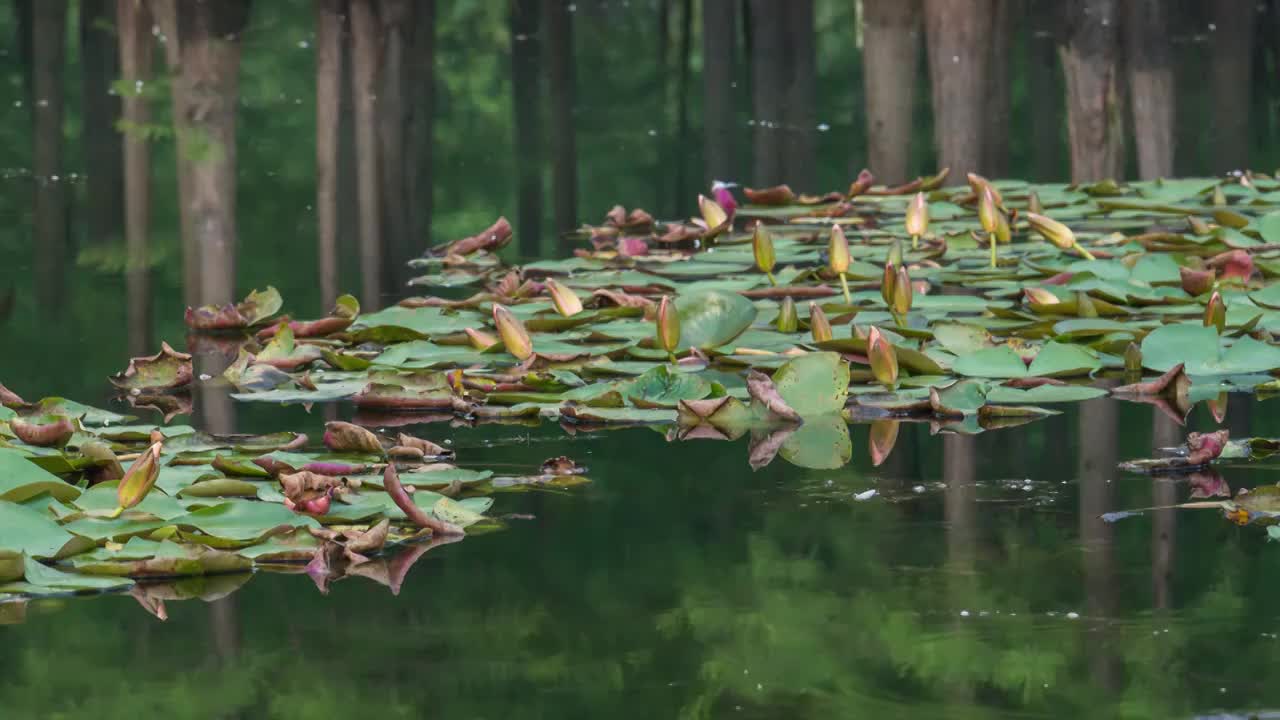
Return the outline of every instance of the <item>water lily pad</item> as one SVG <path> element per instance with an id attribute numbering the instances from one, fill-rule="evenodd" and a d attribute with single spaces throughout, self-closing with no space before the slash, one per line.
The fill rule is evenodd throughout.
<path id="1" fill-rule="evenodd" d="M 755 320 L 757 311 L 753 303 L 738 293 L 719 290 L 704 290 L 677 296 L 675 303 L 680 322 L 681 335 L 679 349 L 696 348 L 713 348 L 727 344 L 747 329 Z"/>

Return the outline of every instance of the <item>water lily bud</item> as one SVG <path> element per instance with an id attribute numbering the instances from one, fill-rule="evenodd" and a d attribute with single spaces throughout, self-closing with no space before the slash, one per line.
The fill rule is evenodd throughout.
<path id="1" fill-rule="evenodd" d="M 1224 300 L 1218 291 L 1214 291 L 1206 305 L 1203 322 L 1206 327 L 1212 326 L 1216 328 L 1219 333 L 1223 332 L 1226 326 L 1226 308 Z"/>
<path id="2" fill-rule="evenodd" d="M 1213 228 L 1206 222 L 1202 219 L 1194 216 L 1188 216 L 1187 221 L 1192 233 L 1198 236 L 1204 236 L 1212 234 Z"/>
<path id="3" fill-rule="evenodd" d="M 674 353 L 679 344 L 681 333 L 680 322 L 676 307 L 668 296 L 663 296 L 660 302 L 656 319 L 658 346 L 669 353 Z"/>
<path id="4" fill-rule="evenodd" d="M 833 223 L 829 238 L 828 256 L 830 269 L 837 274 L 847 273 L 851 261 L 848 241 L 842 226 Z"/>
<path id="5" fill-rule="evenodd" d="M 908 204 L 906 212 L 906 228 L 907 234 L 913 237 L 921 237 L 926 233 L 929 223 L 929 212 L 926 198 L 923 192 L 918 192 Z"/>
<path id="6" fill-rule="evenodd" d="M 558 312 L 565 317 L 570 317 L 582 311 L 583 307 L 581 300 L 573 290 L 552 279 L 548 278 L 545 282 L 546 287 Z"/>
<path id="7" fill-rule="evenodd" d="M 1212 205 L 1220 207 L 1227 204 L 1226 198 L 1221 186 L 1219 185 L 1214 187 L 1211 201 Z"/>
<path id="8" fill-rule="evenodd" d="M 142 454 L 130 467 L 120 481 L 117 488 L 118 504 L 121 510 L 134 507 L 144 499 L 156 482 L 160 471 L 160 458 L 163 442 L 156 442 L 149 447 Z"/>
<path id="9" fill-rule="evenodd" d="M 1061 301 L 1055 294 L 1043 288 L 1033 287 L 1028 287 L 1023 289 L 1024 296 L 1027 302 L 1032 304 L 1049 305 L 1061 303 Z"/>
<path id="10" fill-rule="evenodd" d="M 1026 218 L 1031 228 L 1036 232 L 1059 248 L 1066 250 L 1073 248 L 1076 244 L 1074 233 L 1064 224 L 1046 216 L 1035 212 L 1027 212 Z"/>
<path id="11" fill-rule="evenodd" d="M 895 286 L 897 279 L 897 267 L 891 261 L 884 266 L 881 285 L 880 287 L 882 298 L 888 306 L 892 307 L 893 303 Z"/>
<path id="12" fill-rule="evenodd" d="M 718 202 L 699 194 L 699 206 L 702 217 L 709 230 L 717 228 L 728 222 L 728 213 Z"/>
<path id="13" fill-rule="evenodd" d="M 1124 363 L 1126 372 L 1135 375 L 1140 375 L 1142 371 L 1143 363 L 1141 348 L 1136 342 L 1130 342 L 1127 347 L 1124 354 Z"/>
<path id="14" fill-rule="evenodd" d="M 1091 297 L 1085 292 L 1079 290 L 1076 294 L 1077 308 L 1077 316 L 1081 318 L 1097 318 L 1099 315 L 1096 305 Z"/>
<path id="15" fill-rule="evenodd" d="M 997 211 L 997 225 L 995 233 L 997 241 L 1001 243 L 1010 243 L 1012 240 L 1012 232 L 1008 216 L 1003 212 Z"/>
<path id="16" fill-rule="evenodd" d="M 756 223 L 752 241 L 753 252 L 757 268 L 768 275 L 772 272 L 776 262 L 776 257 L 771 234 L 763 223 Z"/>
<path id="17" fill-rule="evenodd" d="M 1029 193 L 1027 205 L 1027 211 L 1029 212 L 1043 215 L 1044 209 L 1037 192 L 1033 190 Z"/>
<path id="18" fill-rule="evenodd" d="M 978 214 L 981 225 L 984 231 L 990 234 L 996 232 L 998 224 L 998 216 L 999 212 L 994 195 L 989 185 L 983 187 L 978 197 Z"/>
<path id="19" fill-rule="evenodd" d="M 781 303 L 778 316 L 776 320 L 776 327 L 779 332 L 787 333 L 796 332 L 798 328 L 798 315 L 794 300 L 789 296 L 785 296 Z"/>
<path id="20" fill-rule="evenodd" d="M 731 191 L 731 184 L 717 180 L 712 183 L 711 189 L 715 202 L 721 206 L 729 217 L 735 214 L 737 206 L 736 200 Z"/>
<path id="21" fill-rule="evenodd" d="M 876 380 L 890 389 L 895 389 L 897 384 L 899 368 L 895 350 L 892 346 L 883 336 L 877 327 L 873 327 L 869 330 L 867 352 L 872 373 Z"/>
<path id="22" fill-rule="evenodd" d="M 495 303 L 492 312 L 494 322 L 503 343 L 509 353 L 522 361 L 528 359 L 533 353 L 532 340 L 526 328 L 508 309 L 500 304 Z"/>
<path id="23" fill-rule="evenodd" d="M 994 199 L 996 206 L 1003 207 L 1003 198 L 1000 192 L 992 185 L 988 179 L 980 175 L 973 173 L 968 173 L 966 177 L 969 185 L 973 193 L 980 198 L 984 190 L 990 191 Z"/>
<path id="24" fill-rule="evenodd" d="M 810 316 L 810 328 L 814 342 L 819 343 L 828 341 L 832 339 L 832 329 L 828 320 L 818 303 L 812 302 L 809 304 Z"/>
<path id="25" fill-rule="evenodd" d="M 484 350 L 498 343 L 500 341 L 491 334 L 468 327 L 464 329 L 465 334 L 467 335 L 473 347 L 478 350 Z"/>
<path id="26" fill-rule="evenodd" d="M 894 313 L 905 316 L 909 311 L 912 304 L 913 290 L 911 281 L 906 266 L 901 266 L 897 268 L 893 291 L 891 306 Z"/>
<path id="27" fill-rule="evenodd" d="M 870 425 L 869 432 L 869 450 L 873 465 L 877 467 L 881 465 L 891 453 L 895 445 L 901 423 L 897 420 L 882 420 L 874 420 Z"/>

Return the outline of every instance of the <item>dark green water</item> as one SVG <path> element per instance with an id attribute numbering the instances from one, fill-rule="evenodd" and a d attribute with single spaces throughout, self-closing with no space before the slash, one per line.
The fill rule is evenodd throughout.
<path id="1" fill-rule="evenodd" d="M 463 462 L 532 464 L 565 453 L 589 466 L 592 484 L 563 492 L 502 493 L 495 511 L 522 514 L 503 531 L 431 549 L 413 565 L 398 596 L 369 578 L 343 580 L 325 597 L 304 574 L 197 581 L 157 593 L 218 598 L 168 601 L 168 622 L 159 622 L 128 596 L 36 602 L 0 630 L 0 707 L 5 718 L 240 718 L 419 717 L 503 718 L 626 717 L 1186 717 L 1280 709 L 1274 678 L 1280 667 L 1280 550 L 1257 528 L 1236 528 L 1214 511 L 1155 511 L 1106 525 L 1101 513 L 1187 500 L 1191 486 L 1122 474 L 1114 465 L 1181 437 L 1146 407 L 1099 401 L 1039 423 L 975 436 L 930 436 L 927 425 L 905 425 L 893 455 L 880 469 L 869 465 L 866 426 L 852 426 L 855 461 L 838 471 L 808 471 L 780 458 L 753 472 L 747 442 L 667 442 L 660 430 L 636 429 L 571 435 L 558 428 L 419 428 L 424 438 L 453 439 Z M 68 177 L 70 254 L 54 277 L 33 274 L 34 229 L 29 155 L 33 134 L 22 85 L 26 68 L 16 53 L 0 57 L 0 295 L 0 381 L 27 396 L 62 395 L 93 403 L 109 402 L 105 376 L 124 367 L 129 337 L 143 331 L 182 347 L 180 266 L 171 142 L 155 146 L 154 323 L 126 327 L 119 233 L 89 217 L 90 183 Z M 320 313 L 313 248 L 313 75 L 309 2 L 258 3 L 246 39 L 240 142 L 240 288 L 277 285 L 293 313 Z M 584 3 L 577 53 L 578 209 L 592 221 L 616 202 L 687 215 L 699 185 L 698 78 L 691 92 L 692 135 L 679 143 L 671 68 L 654 57 L 656 3 Z M 471 233 L 516 203 L 510 65 L 502 4 L 440 4 L 431 240 Z M 816 170 L 821 187 L 842 187 L 863 156 L 858 51 L 842 34 L 851 25 L 850 4 L 818 3 Z M 237 431 L 317 430 L 325 412 L 240 407 L 229 418 Z M 66 165 L 82 174 L 86 146 L 77 81 L 81 66 L 74 43 L 68 47 Z M 1031 175 L 1028 77 L 1014 71 L 1011 174 Z M 1232 403 L 1226 420 L 1234 436 L 1280 434 L 1272 403 Z M 912 146 L 915 170 L 932 171 L 931 123 L 922 111 Z M 1252 151 L 1258 167 L 1277 158 L 1273 123 L 1257 122 Z M 1223 478 L 1232 490 L 1278 480 L 1268 469 L 1225 468 Z M 750 146 L 746 88 L 736 90 L 738 147 Z M 344 231 L 342 281 L 353 290 L 355 246 Z M 1203 144 L 1190 147 L 1186 173 L 1210 173 Z M 689 197 L 676 198 L 672 161 L 687 168 Z M 1198 408 L 1187 429 L 1214 427 L 1207 410 Z M 1253 97 L 1258 108 L 1273 104 L 1264 78 Z M 53 303 L 37 297 L 53 281 L 66 288 Z M 0 36 L 12 36 L 15 21 L 0 11 Z M 1193 125 L 1203 113 L 1188 104 L 1178 117 Z M 548 208 L 542 247 L 555 252 Z"/>

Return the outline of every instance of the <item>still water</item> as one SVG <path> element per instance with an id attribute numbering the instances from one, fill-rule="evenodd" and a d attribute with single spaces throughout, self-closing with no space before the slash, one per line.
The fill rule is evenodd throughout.
<path id="1" fill-rule="evenodd" d="M 501 495 L 497 512 L 511 515 L 504 530 L 429 549 L 412 564 L 396 595 L 381 577 L 344 579 L 323 596 L 305 574 L 210 578 L 147 591 L 170 600 L 162 623 L 128 595 L 6 607 L 0 639 L 0 692 L 5 718 L 132 718 L 161 712 L 172 718 L 468 717 L 1180 717 L 1263 714 L 1280 708 L 1280 615 L 1270 591 L 1280 588 L 1280 552 L 1258 528 L 1236 528 L 1212 510 L 1155 510 L 1106 524 L 1103 513 L 1186 501 L 1196 486 L 1120 473 L 1115 464 L 1179 441 L 1183 432 L 1145 407 L 1103 399 L 1035 424 L 973 436 L 931 434 L 925 424 L 904 425 L 891 458 L 875 469 L 867 456 L 867 425 L 851 426 L 856 459 L 837 471 L 801 469 L 780 458 L 754 471 L 748 442 L 670 442 L 654 428 L 575 434 L 551 424 L 533 428 L 416 428 L 424 438 L 453 441 L 462 463 L 531 465 L 566 454 L 589 466 L 590 485 Z M 37 276 L 29 259 L 38 242 L 30 198 L 50 185 L 31 177 L 29 151 L 34 136 L 19 53 L 2 55 L 0 162 L 0 338 L 0 380 L 27 396 L 59 395 L 105 405 L 107 375 L 124 367 L 131 338 L 147 336 L 183 347 L 181 265 L 171 144 L 156 144 L 153 323 L 131 328 L 125 321 L 119 238 L 89 213 L 96 189 L 82 173 L 90 142 L 75 80 L 84 65 L 73 42 L 68 51 L 65 135 L 68 254 L 47 276 Z M 702 149 L 697 131 L 681 131 L 680 115 L 698 117 L 700 94 L 676 83 L 677 63 L 647 50 L 659 44 L 656 15 L 669 3 L 584 3 L 575 63 L 580 89 L 570 114 L 577 129 L 579 215 L 593 220 L 619 200 L 671 214 L 691 212 Z M 258 3 L 244 39 L 239 177 L 240 288 L 277 285 L 298 315 L 321 312 L 315 279 L 312 147 L 314 58 L 308 2 Z M 435 242 L 468 234 L 517 203 L 513 171 L 530 148 L 512 143 L 523 108 L 512 106 L 510 57 L 482 38 L 506 35 L 500 4 L 439 4 L 434 158 L 426 179 L 435 201 L 426 236 Z M 857 68 L 857 49 L 840 34 L 855 21 L 844 4 L 817 3 L 816 102 L 810 116 L 817 185 L 839 187 L 861 163 L 861 98 L 844 91 Z M 230 410 L 218 417 L 221 431 L 317 430 L 328 415 L 321 409 L 242 407 L 201 399 Z M 1028 75 L 1012 74 L 1011 174 L 1030 175 L 1034 164 Z M 1226 417 L 1234 437 L 1280 435 L 1270 402 L 1232 403 Z M 745 86 L 733 85 L 732 147 L 744 151 L 757 127 Z M 1204 484 L 1236 490 L 1277 480 L 1267 469 L 1228 467 Z M 912 144 L 913 170 L 931 172 L 931 120 L 920 112 Z M 342 287 L 355 283 L 353 232 L 343 231 Z M 1275 160 L 1276 142 L 1255 131 L 1254 161 Z M 542 251 L 556 254 L 549 204 L 541 213 Z M 1209 172 L 1204 145 L 1192 145 L 1186 173 Z M 350 231 L 354 190 L 344 185 L 342 215 Z M 1186 429 L 1217 427 L 1201 407 Z M 15 33 L 16 20 L 0 12 L 0 35 Z M 1194 138 L 1195 110 L 1179 113 Z M 395 284 L 387 303 L 410 292 Z"/>

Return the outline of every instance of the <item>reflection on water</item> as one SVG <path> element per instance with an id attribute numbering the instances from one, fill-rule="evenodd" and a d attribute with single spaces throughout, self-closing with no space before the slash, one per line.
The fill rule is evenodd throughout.
<path id="1" fill-rule="evenodd" d="M 404 261 L 434 242 L 464 236 L 502 211 L 514 216 L 521 255 L 561 253 L 557 234 L 627 198 L 665 217 L 690 213 L 694 194 L 713 178 L 755 184 L 788 181 L 801 190 L 843 187 L 864 164 L 890 183 L 945 165 L 1056 181 L 1119 162 L 1122 177 L 1209 173 L 1277 162 L 1273 80 L 1275 3 L 1080 3 L 1123 25 L 1105 34 L 1108 57 L 1124 56 L 1124 110 L 1093 147 L 1068 142 L 1069 86 L 1054 42 L 1087 56 L 1089 26 L 1069 25 L 1045 2 L 568 2 L 452 3 L 355 0 L 201 3 L 28 0 L 0 13 L 0 33 L 23 41 L 0 56 L 0 208 L 2 379 L 29 393 L 103 402 L 106 376 L 163 339 L 182 346 L 181 307 L 274 283 L 299 311 L 322 311 L 339 291 L 357 290 L 370 310 L 404 294 Z M 1109 525 L 1099 515 L 1274 481 L 1263 472 L 1228 468 L 1222 476 L 1176 481 L 1118 474 L 1115 463 L 1179 442 L 1183 430 L 1155 409 L 1096 400 L 1044 421 L 980 435 L 932 434 L 928 425 L 850 426 L 853 463 L 830 471 L 790 463 L 785 438 L 751 438 L 670 442 L 647 428 L 570 436 L 554 428 L 424 429 L 486 453 L 486 461 L 531 463 L 563 452 L 587 461 L 595 483 L 581 491 L 511 493 L 508 511 L 533 517 L 460 544 L 418 547 L 320 595 L 303 575 L 224 576 L 149 587 L 126 597 L 3 605 L 2 690 L 8 717 L 132 717 L 181 704 L 192 717 L 473 716 L 834 716 L 949 717 L 1122 715 L 1161 717 L 1280 706 L 1272 684 L 1280 622 L 1271 606 L 1276 557 L 1256 529 L 1234 529 L 1214 511 L 1156 510 Z M 158 409 L 217 432 L 251 432 L 314 424 L 347 410 L 243 407 L 204 384 L 194 398 L 166 397 Z M 1225 419 L 1234 436 L 1280 434 L 1264 407 L 1232 399 Z M 206 339 L 196 372 L 218 375 L 236 351 Z"/>

